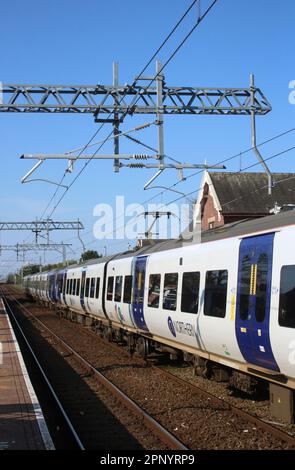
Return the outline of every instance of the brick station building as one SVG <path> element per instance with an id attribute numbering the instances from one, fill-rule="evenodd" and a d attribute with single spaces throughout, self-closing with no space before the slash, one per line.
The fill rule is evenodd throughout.
<path id="1" fill-rule="evenodd" d="M 295 173 L 272 173 L 274 185 L 272 189 L 272 194 L 268 196 L 268 179 L 266 173 L 212 172 L 205 171 L 201 183 L 201 189 L 194 207 L 193 214 L 194 226 L 201 218 L 201 230 L 207 230 L 240 220 L 256 218 L 265 216 L 284 210 L 292 209 L 295 205 Z"/>

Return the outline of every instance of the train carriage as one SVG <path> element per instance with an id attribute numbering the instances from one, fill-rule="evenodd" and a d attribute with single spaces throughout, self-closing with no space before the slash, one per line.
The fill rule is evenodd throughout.
<path id="1" fill-rule="evenodd" d="M 43 299 L 47 297 L 53 303 L 99 322 L 100 327 L 109 331 L 119 331 L 132 344 L 141 343 L 144 337 L 145 353 L 156 347 L 179 350 L 207 362 L 268 379 L 295 389 L 295 254 L 293 248 L 295 236 L 295 212 L 292 211 L 254 220 L 239 222 L 203 233 L 201 243 L 195 244 L 178 239 L 154 244 L 136 251 L 115 255 L 53 272 L 28 277 L 25 282 L 31 296 Z"/>

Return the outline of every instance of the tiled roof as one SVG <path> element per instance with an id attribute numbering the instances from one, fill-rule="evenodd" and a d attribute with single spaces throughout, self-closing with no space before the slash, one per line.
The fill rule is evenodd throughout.
<path id="1" fill-rule="evenodd" d="M 276 204 L 280 206 L 288 204 L 295 204 L 295 173 L 273 173 L 274 186 L 272 190 L 272 194 L 268 196 L 268 178 L 266 173 L 251 173 L 209 172 L 210 176 L 222 209 L 222 213 L 261 214 L 268 213 Z"/>

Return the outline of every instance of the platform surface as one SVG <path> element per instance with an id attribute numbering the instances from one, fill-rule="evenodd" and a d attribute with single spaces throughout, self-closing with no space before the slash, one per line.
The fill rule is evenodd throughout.
<path id="1" fill-rule="evenodd" d="M 41 408 L 27 372 L 18 343 L 15 336 L 8 316 L 1 298 L 0 299 L 0 450 L 37 450 L 54 449 L 54 448 Z"/>

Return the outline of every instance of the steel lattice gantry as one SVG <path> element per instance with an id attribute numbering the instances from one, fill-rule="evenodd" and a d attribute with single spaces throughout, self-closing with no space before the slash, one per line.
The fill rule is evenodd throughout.
<path id="1" fill-rule="evenodd" d="M 27 244 L 5 245 L 0 245 L 0 254 L 2 250 L 7 251 L 13 251 L 17 252 L 22 251 L 38 251 L 42 250 L 51 251 L 58 251 L 59 249 L 63 249 L 71 246 L 71 244 L 58 243 L 42 244 L 37 243 L 35 244 Z"/>
<path id="2" fill-rule="evenodd" d="M 0 91 L 0 112 L 33 112 L 56 113 L 93 113 L 98 121 L 98 115 L 115 114 L 120 118 L 124 115 L 143 114 L 156 114 L 160 111 L 157 102 L 157 88 L 134 85 L 115 86 L 93 85 L 35 85 L 13 84 L 2 84 Z M 181 114 L 194 115 L 209 114 L 222 115 L 251 115 L 251 110 L 259 115 L 263 115 L 271 111 L 271 105 L 260 89 L 256 87 L 245 88 L 169 87 L 163 82 L 161 114 Z"/>
<path id="3" fill-rule="evenodd" d="M 73 230 L 84 229 L 83 225 L 80 221 L 74 222 L 59 222 L 48 220 L 50 221 L 44 221 L 22 222 L 0 222 L 0 231 L 7 230 L 22 230 L 35 231 L 42 232 L 40 231 L 62 230 Z"/>

